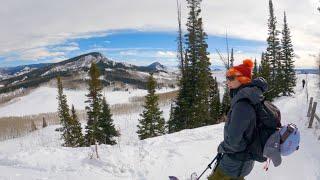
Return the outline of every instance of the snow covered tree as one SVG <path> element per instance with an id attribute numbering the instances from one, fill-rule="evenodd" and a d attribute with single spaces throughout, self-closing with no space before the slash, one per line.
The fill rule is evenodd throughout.
<path id="1" fill-rule="evenodd" d="M 82 132 L 81 124 L 78 119 L 74 106 L 72 104 L 71 113 L 71 117 L 70 128 L 69 128 L 71 136 L 72 136 L 72 140 L 70 144 L 73 147 L 81 147 L 85 145 L 84 142 L 84 138 Z"/>
<path id="2" fill-rule="evenodd" d="M 294 52 L 292 43 L 291 39 L 290 30 L 288 26 L 286 15 L 285 11 L 284 13 L 284 23 L 282 33 L 282 39 L 281 43 L 282 47 L 283 69 L 283 75 L 284 73 L 283 80 L 284 85 L 283 88 L 283 95 L 292 95 L 294 92 L 294 88 L 296 85 L 296 77 L 294 67 Z"/>
<path id="3" fill-rule="evenodd" d="M 102 110 L 99 116 L 98 121 L 98 134 L 99 134 L 97 138 L 98 142 L 105 144 L 109 144 L 112 145 L 116 144 L 116 141 L 114 139 L 114 137 L 118 137 L 120 135 L 118 131 L 116 130 L 114 125 L 113 122 L 112 115 L 109 106 L 106 101 L 105 96 L 102 101 Z"/>
<path id="4" fill-rule="evenodd" d="M 148 93 L 146 97 L 145 98 L 145 103 L 143 112 L 139 115 L 143 118 L 139 119 L 138 130 L 137 132 L 140 139 L 144 139 L 159 136 L 165 134 L 165 121 L 160 110 L 158 106 L 158 101 L 159 97 L 155 93 L 155 89 L 157 85 L 157 84 L 151 73 L 148 79 L 147 86 Z"/>
<path id="5" fill-rule="evenodd" d="M 89 104 L 85 107 L 85 108 L 87 112 L 87 121 L 86 132 L 85 137 L 86 145 L 91 146 L 89 145 L 94 145 L 99 138 L 97 137 L 99 136 L 98 129 L 98 119 L 100 115 L 101 110 L 102 94 L 102 87 L 101 83 L 99 79 L 100 74 L 98 69 L 95 63 L 92 63 L 90 68 L 89 73 L 90 78 L 88 82 L 89 86 L 88 88 L 89 92 L 86 96 L 88 98 L 85 102 Z"/>

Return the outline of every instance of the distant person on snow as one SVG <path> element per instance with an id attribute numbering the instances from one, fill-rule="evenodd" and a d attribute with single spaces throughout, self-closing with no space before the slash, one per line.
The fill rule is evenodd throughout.
<path id="1" fill-rule="evenodd" d="M 305 80 L 303 78 L 302 83 L 303 89 L 305 85 Z"/>
<path id="2" fill-rule="evenodd" d="M 262 77 L 251 80 L 253 64 L 252 60 L 246 59 L 239 65 L 231 68 L 226 72 L 227 85 L 230 91 L 231 101 L 231 107 L 228 113 L 226 122 L 224 128 L 224 139 L 220 144 L 218 148 L 218 159 L 216 168 L 208 178 L 208 180 L 243 180 L 252 170 L 254 166 L 254 161 L 247 158 L 250 155 L 246 151 L 249 143 L 252 139 L 254 128 L 256 124 L 256 113 L 254 108 L 249 102 L 259 102 L 263 99 L 262 93 L 266 91 L 268 87 L 266 82 Z"/>

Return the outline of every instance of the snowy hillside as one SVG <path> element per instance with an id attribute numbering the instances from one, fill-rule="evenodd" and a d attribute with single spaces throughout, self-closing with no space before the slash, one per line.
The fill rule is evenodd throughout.
<path id="1" fill-rule="evenodd" d="M 26 96 L 16 98 L 0 107 L 0 117 L 11 116 L 20 116 L 36 114 L 50 112 L 56 112 L 57 110 L 58 103 L 56 99 L 57 95 L 57 88 L 47 87 L 46 86 L 38 88 L 34 91 Z M 147 90 L 137 89 L 131 89 L 127 91 L 113 91 L 106 89 L 104 89 L 103 93 L 106 97 L 109 104 L 111 105 L 116 104 L 120 104 L 129 103 L 129 98 L 137 96 L 144 96 L 147 94 Z M 73 104 L 76 109 L 84 110 L 86 105 L 85 103 L 86 98 L 87 90 L 63 90 L 67 97 L 68 103 L 71 106 Z M 155 92 L 160 93 L 176 90 L 172 88 L 163 88 Z"/>
<path id="2" fill-rule="evenodd" d="M 189 130 L 184 130 L 180 132 L 140 141 L 136 133 L 138 120 L 140 111 L 135 113 L 113 117 L 117 128 L 120 129 L 121 135 L 117 140 L 118 144 L 113 146 L 103 145 L 99 146 L 100 159 L 90 159 L 87 153 L 91 152 L 90 148 L 68 148 L 60 146 L 59 133 L 54 131 L 57 126 L 51 126 L 34 132 L 24 137 L 0 142 L 0 179 L 21 180 L 45 179 L 50 180 L 85 180 L 89 179 L 100 180 L 167 180 L 169 175 L 174 175 L 183 180 L 188 179 L 192 172 L 201 173 L 208 165 L 216 153 L 217 146 L 223 138 L 223 123 L 216 125 Z M 320 180 L 320 143 L 317 139 L 320 133 L 312 129 L 307 129 L 306 122 L 307 103 L 306 98 L 306 89 L 302 89 L 300 82 L 306 75 L 298 75 L 296 94 L 292 97 L 281 97 L 274 102 L 281 110 L 283 123 L 295 122 L 301 131 L 301 140 L 300 149 L 292 155 L 284 158 L 281 166 L 276 168 L 271 164 L 268 173 L 263 170 L 263 164 L 257 162 L 253 171 L 246 179 L 251 180 L 263 179 L 268 180 Z M 22 112 L 22 108 L 30 108 L 24 112 L 32 111 L 32 102 L 40 103 L 44 107 L 49 106 L 53 109 L 56 104 L 45 104 L 45 98 L 36 100 L 30 95 L 19 101 L 14 105 L 0 108 L 1 115 L 10 111 L 17 112 Z M 70 101 L 80 108 L 83 108 L 83 97 L 78 94 L 80 92 L 65 91 Z M 316 96 L 316 75 L 308 75 L 308 82 L 309 96 Z M 107 95 L 109 103 L 117 101 L 127 101 L 128 97 L 123 94 Z M 47 92 L 47 97 L 55 97 L 53 90 L 42 88 L 37 93 Z M 168 120 L 169 106 L 160 107 L 164 112 L 165 118 Z M 216 74 L 220 83 L 223 79 L 223 74 Z M 35 106 L 35 110 L 41 106 Z M 118 97 L 122 99 L 111 99 Z M 211 172 L 207 171 L 206 176 Z"/>

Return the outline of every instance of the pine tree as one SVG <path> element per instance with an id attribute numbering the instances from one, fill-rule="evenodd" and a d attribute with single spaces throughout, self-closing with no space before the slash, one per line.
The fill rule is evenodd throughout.
<path id="1" fill-rule="evenodd" d="M 259 71 L 259 76 L 264 78 L 267 82 L 269 85 L 271 82 L 270 67 L 269 63 L 268 58 L 265 54 L 266 53 L 262 53 L 261 58 L 261 63 Z M 264 94 L 264 95 L 267 100 L 272 100 L 272 93 L 271 95 L 269 91 Z"/>
<path id="2" fill-rule="evenodd" d="M 71 112 L 72 116 L 70 124 L 70 133 L 72 137 L 72 139 L 71 143 L 70 143 L 72 147 L 81 147 L 85 145 L 84 138 L 82 132 L 81 124 L 78 119 L 74 106 L 72 104 Z"/>
<path id="3" fill-rule="evenodd" d="M 276 80 L 280 78 L 277 78 L 277 71 L 280 68 L 276 67 L 280 64 L 279 61 L 280 61 L 279 56 L 279 52 L 281 52 L 281 49 L 279 37 L 278 37 L 280 32 L 276 29 L 277 20 L 274 14 L 274 12 L 272 0 L 269 0 L 269 13 L 270 13 L 268 21 L 268 34 L 267 43 L 268 45 L 266 53 L 266 58 L 268 61 L 270 69 L 270 80 L 269 84 L 270 88 L 270 95 L 272 98 L 277 97 L 280 92 L 278 91 L 277 84 Z"/>
<path id="4" fill-rule="evenodd" d="M 180 5 L 177 0 L 178 23 L 178 33 L 177 44 L 179 65 L 181 76 L 178 83 L 179 87 L 177 98 L 175 102 L 175 106 L 171 106 L 171 114 L 170 118 L 167 123 L 168 130 L 169 134 L 180 130 L 185 128 L 185 125 L 189 118 L 187 112 L 189 108 L 190 87 L 191 88 L 189 81 L 188 83 L 189 71 L 189 63 L 186 59 L 186 53 L 183 49 L 183 40 L 181 24 L 181 9 Z"/>
<path id="5" fill-rule="evenodd" d="M 259 75 L 257 61 L 255 57 L 254 66 L 252 78 L 253 79 L 257 78 Z"/>
<path id="6" fill-rule="evenodd" d="M 165 134 L 165 121 L 163 117 L 161 117 L 162 115 L 162 110 L 161 112 L 158 106 L 158 101 L 159 97 L 155 94 L 155 89 L 157 85 L 155 79 L 154 79 L 152 74 L 151 73 L 147 83 L 147 86 L 148 94 L 145 98 L 145 103 L 143 112 L 139 115 L 143 118 L 139 119 L 138 130 L 137 132 L 140 139 L 144 139 L 159 136 Z"/>
<path id="7" fill-rule="evenodd" d="M 275 92 L 278 92 L 275 95 L 275 97 L 279 97 L 281 92 L 282 93 L 283 93 L 285 88 L 286 82 L 284 82 L 285 75 L 284 72 L 284 66 L 282 62 L 283 60 L 283 54 L 280 52 L 278 52 L 278 56 L 276 57 L 278 57 L 276 73 L 277 75 L 275 81 L 276 82 L 274 86 Z"/>
<path id="8" fill-rule="evenodd" d="M 211 120 L 210 124 L 214 124 L 218 123 L 220 118 L 221 118 L 221 110 L 220 95 L 218 87 L 217 79 L 216 78 L 211 80 L 213 81 L 210 84 L 211 89 L 210 96 L 210 113 L 212 121 Z"/>
<path id="9" fill-rule="evenodd" d="M 70 131 L 70 127 L 71 117 L 69 113 L 69 107 L 67 103 L 67 100 L 66 95 L 63 94 L 63 88 L 62 84 L 61 79 L 60 77 L 57 77 L 58 97 L 57 95 L 58 105 L 58 114 L 62 128 L 62 137 L 61 137 L 64 141 L 63 146 L 70 147 L 72 146 L 71 141 L 72 143 L 72 137 Z"/>
<path id="10" fill-rule="evenodd" d="M 292 95 L 294 92 L 294 88 L 296 85 L 296 77 L 294 67 L 294 52 L 292 43 L 291 39 L 290 30 L 288 26 L 286 15 L 285 11 L 284 13 L 284 23 L 282 33 L 282 40 L 281 42 L 282 48 L 283 62 L 284 66 L 283 70 L 284 76 L 283 78 L 284 82 L 283 95 Z"/>
<path id="11" fill-rule="evenodd" d="M 175 132 L 173 128 L 172 130 L 172 127 L 174 123 L 174 113 L 173 115 L 174 111 L 174 103 L 176 102 L 172 101 L 170 106 L 169 121 L 168 119 L 166 127 L 168 131 L 168 133 L 171 133 Z"/>
<path id="12" fill-rule="evenodd" d="M 85 108 L 87 112 L 87 122 L 85 139 L 87 146 L 94 145 L 99 138 L 98 139 L 99 134 L 98 129 L 98 119 L 101 111 L 102 93 L 102 87 L 101 83 L 99 79 L 100 74 L 98 69 L 95 63 L 92 63 L 89 72 L 90 79 L 88 83 L 89 83 L 89 87 L 88 88 L 89 92 L 90 93 L 85 96 L 89 99 L 85 101 L 89 105 L 85 107 Z"/>
<path id="13" fill-rule="evenodd" d="M 180 5 L 179 0 L 177 0 L 177 6 L 178 22 L 178 30 L 177 47 L 177 57 L 180 63 L 179 66 L 182 77 L 184 77 L 184 65 L 185 67 L 184 57 L 183 40 L 182 28 L 181 23 L 181 3 Z"/>
<path id="14" fill-rule="evenodd" d="M 233 47 L 231 50 L 230 66 L 230 68 L 234 66 L 234 58 Z"/>
<path id="15" fill-rule="evenodd" d="M 202 18 L 199 17 L 201 12 L 200 5 L 201 0 L 187 0 L 189 10 L 189 15 L 187 23 L 187 33 L 185 36 L 186 40 L 185 41 L 186 44 L 184 64 L 184 77 L 180 81 L 180 88 L 179 93 L 174 111 L 174 117 L 170 127 L 171 130 L 178 131 L 187 128 L 193 128 L 205 125 L 210 121 L 210 113 L 209 111 L 210 107 L 209 100 L 210 88 L 209 86 L 211 73 L 209 68 L 210 64 L 207 49 L 208 46 L 206 42 L 207 36 L 203 29 Z"/>
<path id="16" fill-rule="evenodd" d="M 225 91 L 223 96 L 221 108 L 221 115 L 225 117 L 226 117 L 227 114 L 230 108 L 231 99 L 230 96 L 229 90 L 226 86 L 225 89 Z"/>
<path id="17" fill-rule="evenodd" d="M 98 135 L 97 139 L 100 143 L 113 145 L 116 144 L 116 141 L 112 138 L 117 137 L 120 135 L 118 131 L 116 130 L 114 125 L 113 122 L 112 115 L 109 106 L 106 101 L 105 96 L 102 101 L 102 110 L 98 119 L 98 131 L 99 137 Z"/>

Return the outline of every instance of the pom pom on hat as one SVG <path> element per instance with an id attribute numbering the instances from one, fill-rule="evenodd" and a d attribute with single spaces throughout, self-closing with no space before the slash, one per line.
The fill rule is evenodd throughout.
<path id="1" fill-rule="evenodd" d="M 251 69 L 253 68 L 254 64 L 251 59 L 246 59 L 244 60 L 243 61 L 243 65 Z"/>

